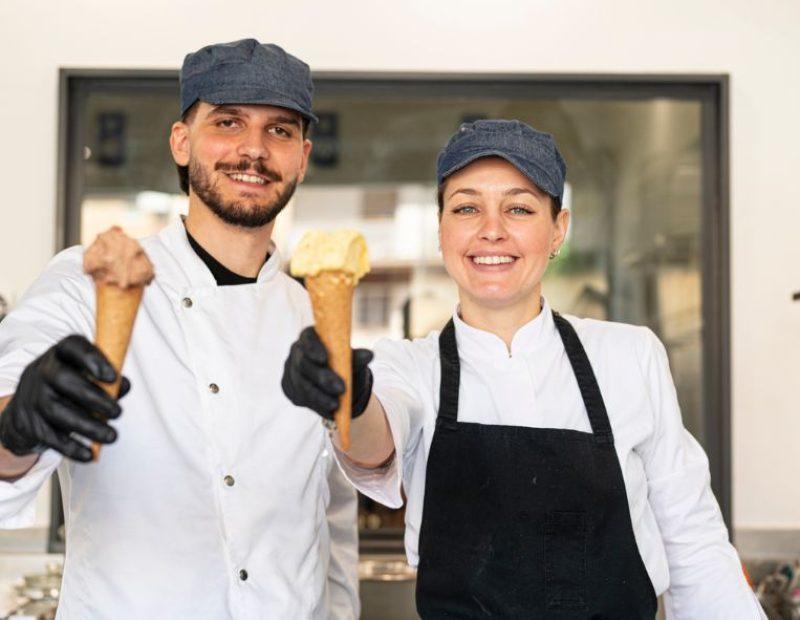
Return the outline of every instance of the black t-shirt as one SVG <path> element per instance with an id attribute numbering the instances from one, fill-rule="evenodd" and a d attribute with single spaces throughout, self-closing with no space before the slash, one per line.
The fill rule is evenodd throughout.
<path id="1" fill-rule="evenodd" d="M 190 233 L 186 230 L 188 240 L 191 246 L 196 253 L 204 262 L 211 272 L 219 286 L 246 284 L 255 283 L 258 279 L 255 277 L 246 277 L 238 274 L 230 270 L 223 265 L 210 254 L 192 237 Z M 269 258 L 269 254 L 267 254 L 267 259 Z"/>

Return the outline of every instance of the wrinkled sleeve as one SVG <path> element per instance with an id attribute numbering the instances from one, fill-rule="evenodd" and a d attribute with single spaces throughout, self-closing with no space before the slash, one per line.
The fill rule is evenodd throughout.
<path id="1" fill-rule="evenodd" d="M 766 618 L 760 605 L 745 579 L 738 554 L 728 540 L 728 532 L 710 485 L 709 462 L 703 449 L 684 427 L 665 349 L 650 330 L 639 357 L 644 378 L 648 386 L 654 426 L 652 436 L 639 450 L 644 462 L 648 483 L 648 498 L 660 530 L 668 561 L 670 584 L 664 599 L 668 618 L 686 620 L 738 620 Z"/>
<path id="2" fill-rule="evenodd" d="M 330 539 L 330 553 L 328 569 L 329 617 L 333 620 L 355 620 L 360 617 L 358 562 L 357 495 L 355 491 L 345 478 L 337 466 L 331 466 L 329 476 L 330 501 L 328 505 L 327 516 Z"/>
<path id="3" fill-rule="evenodd" d="M 83 275 L 81 265 L 82 251 L 76 246 L 57 255 L 0 325 L 0 397 L 13 394 L 23 370 L 30 362 L 63 337 L 77 333 L 91 338 L 93 333 L 93 292 L 91 281 Z M 33 524 L 35 499 L 39 489 L 61 460 L 60 455 L 50 450 L 42 454 L 35 466 L 24 476 L 14 482 L 0 481 L 0 528 L 26 527 Z"/>
<path id="4" fill-rule="evenodd" d="M 409 454 L 419 442 L 422 426 L 422 407 L 417 368 L 412 353 L 413 343 L 405 341 L 380 340 L 374 348 L 375 357 L 370 366 L 374 376 L 373 391 L 386 413 L 395 449 L 395 456 L 389 464 L 380 468 L 363 468 L 355 465 L 336 451 L 337 461 L 348 479 L 364 495 L 390 508 L 398 508 L 403 505 L 402 488 L 404 466 Z"/>
<path id="5" fill-rule="evenodd" d="M 51 475 L 62 459 L 61 455 L 51 449 L 42 454 L 34 466 L 21 478 L 14 482 L 0 481 L 0 529 L 10 529 L 30 527 L 35 523 L 35 502 L 39 489 Z"/>

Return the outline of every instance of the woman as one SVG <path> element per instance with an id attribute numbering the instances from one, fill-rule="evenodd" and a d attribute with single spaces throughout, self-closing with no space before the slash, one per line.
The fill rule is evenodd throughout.
<path id="1" fill-rule="evenodd" d="M 462 125 L 438 158 L 440 241 L 445 267 L 458 286 L 459 306 L 443 331 L 412 342 L 379 342 L 370 374 L 363 351 L 355 354 L 351 450 L 337 454 L 344 471 L 361 492 L 393 508 L 401 505 L 401 482 L 408 499 L 405 543 L 410 564 L 418 566 L 417 606 L 422 618 L 654 618 L 657 594 L 667 592 L 668 615 L 678 618 L 761 618 L 763 613 L 745 580 L 710 487 L 707 457 L 683 426 L 664 348 L 647 328 L 560 316 L 541 297 L 541 277 L 564 241 L 570 214 L 562 208 L 565 166 L 552 137 L 517 121 L 484 120 Z M 311 327 L 294 346 L 285 368 L 284 389 L 291 399 L 329 418 L 343 386 L 327 367 L 325 352 Z"/>

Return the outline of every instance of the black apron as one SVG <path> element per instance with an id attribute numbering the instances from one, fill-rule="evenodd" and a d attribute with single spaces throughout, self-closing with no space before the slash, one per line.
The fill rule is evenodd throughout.
<path id="1" fill-rule="evenodd" d="M 439 413 L 427 463 L 426 486 L 420 535 L 416 600 L 419 613 L 424 620 L 444 618 L 564 619 L 653 620 L 657 610 L 657 599 L 634 538 L 624 482 L 604 402 L 586 353 L 572 326 L 557 313 L 552 313 L 577 380 L 593 432 L 465 423 L 457 421 L 460 367 L 452 319 L 440 335 L 441 380 Z"/>

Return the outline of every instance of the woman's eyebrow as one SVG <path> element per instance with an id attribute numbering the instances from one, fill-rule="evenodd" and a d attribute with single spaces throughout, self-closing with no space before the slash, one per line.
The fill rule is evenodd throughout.
<path id="1" fill-rule="evenodd" d="M 470 188 L 458 188 L 449 194 L 448 198 L 451 198 L 457 194 L 463 194 L 471 196 L 476 196 L 480 194 L 477 190 Z"/>
<path id="2" fill-rule="evenodd" d="M 522 187 L 516 188 L 511 188 L 503 192 L 503 195 L 508 196 L 514 196 L 522 194 L 529 194 L 535 197 L 539 197 L 537 193 L 531 189 Z"/>

